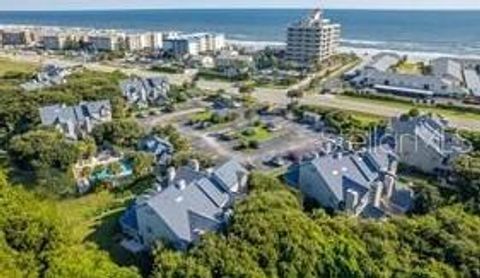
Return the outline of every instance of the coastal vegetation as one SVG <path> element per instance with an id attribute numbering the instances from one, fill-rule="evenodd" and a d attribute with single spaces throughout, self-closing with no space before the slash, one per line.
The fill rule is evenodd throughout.
<path id="1" fill-rule="evenodd" d="M 355 102 L 373 104 L 388 107 L 406 110 L 409 110 L 413 108 L 420 108 L 423 112 L 439 114 L 451 119 L 459 119 L 480 120 L 480 109 L 473 106 L 462 106 L 451 103 L 438 103 L 427 101 L 424 104 L 421 100 L 417 102 L 410 100 L 401 99 L 386 95 L 362 94 L 351 92 L 346 92 L 336 97 L 340 100 L 354 100 Z"/>
<path id="2" fill-rule="evenodd" d="M 94 244 L 83 242 L 83 237 L 77 237 L 77 229 L 83 229 L 88 223 L 75 220 L 77 214 L 71 210 L 63 211 L 58 207 L 63 204 L 48 200 L 40 201 L 36 196 L 17 186 L 10 184 L 3 173 L 0 173 L 0 203 L 2 207 L 0 214 L 0 277 L 7 277 L 122 277 L 126 278 L 140 277 L 139 272 L 131 267 L 120 267 L 111 260 L 106 252 L 102 251 Z M 84 206 L 83 210 L 90 208 Z M 72 207 L 63 207 L 67 209 Z"/>
<path id="3" fill-rule="evenodd" d="M 249 197 L 236 206 L 232 222 L 223 235 L 210 234 L 203 238 L 199 244 L 183 254 L 160 247 L 155 254 L 154 267 L 154 277 L 359 277 L 453 277 L 457 276 L 474 277 L 479 275 L 480 251 L 479 246 L 480 218 L 465 211 L 460 204 L 444 206 L 428 214 L 394 218 L 386 222 L 366 221 L 342 215 L 329 215 L 321 210 L 305 211 L 297 193 L 288 189 L 277 180 L 269 176 L 255 174 L 251 179 Z"/>
<path id="4" fill-rule="evenodd" d="M 9 79 L 13 77 L 13 76 L 17 76 L 21 74 L 32 74 L 35 70 L 37 66 L 36 64 L 32 63 L 17 61 L 12 60 L 7 58 L 1 58 L 0 56 L 0 77 L 5 79 Z"/>

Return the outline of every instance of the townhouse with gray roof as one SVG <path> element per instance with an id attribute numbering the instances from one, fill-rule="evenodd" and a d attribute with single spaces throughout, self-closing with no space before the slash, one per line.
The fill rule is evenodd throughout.
<path id="1" fill-rule="evenodd" d="M 465 87 L 462 64 L 455 60 L 447 58 L 441 58 L 431 61 L 431 73 L 427 74 L 412 74 L 398 73 L 393 68 L 400 62 L 402 58 L 395 54 L 387 53 L 381 53 L 371 59 L 373 60 L 361 70 L 356 72 L 350 80 L 350 83 L 357 88 L 364 88 L 373 89 L 380 92 L 426 98 L 431 98 L 435 96 L 450 97 L 466 96 L 468 92 Z"/>
<path id="2" fill-rule="evenodd" d="M 65 135 L 68 139 L 76 140 L 85 136 L 90 133 L 95 125 L 106 122 L 111 121 L 112 113 L 111 105 L 109 99 L 100 101 L 82 102 L 74 106 L 67 106 L 63 104 L 57 104 L 43 107 L 39 109 L 39 112 L 42 125 L 54 127 Z"/>
<path id="3" fill-rule="evenodd" d="M 452 161 L 468 149 L 462 138 L 449 130 L 448 122 L 446 120 L 428 115 L 423 115 L 416 117 L 411 117 L 405 115 L 396 117 L 391 120 L 391 131 L 395 139 L 396 144 L 395 148 L 400 162 L 422 171 L 426 173 L 437 174 L 447 171 L 451 168 Z"/>
<path id="4" fill-rule="evenodd" d="M 184 250 L 194 243 L 204 234 L 208 232 L 216 232 L 228 223 L 231 210 L 237 196 L 246 190 L 248 171 L 237 162 L 232 159 L 212 170 L 201 171 L 197 161 L 192 161 L 191 165 L 182 167 L 178 169 L 170 168 L 165 178 L 158 179 L 155 185 L 156 190 L 139 198 L 134 205 L 130 207 L 120 219 L 120 223 L 123 233 L 128 236 L 130 244 L 134 242 L 142 250 L 150 249 L 156 243 L 161 241 L 179 250 Z"/>
<path id="5" fill-rule="evenodd" d="M 66 81 L 66 77 L 72 73 L 72 69 L 62 67 L 57 65 L 49 64 L 42 67 L 38 73 L 36 73 L 33 79 L 20 85 L 24 90 L 29 91 L 37 90 L 53 86 L 58 85 L 64 84 Z"/>
<path id="6" fill-rule="evenodd" d="M 303 163 L 298 166 L 298 176 L 297 187 L 306 197 L 314 200 L 323 207 L 332 209 L 345 211 L 351 215 L 369 218 L 383 218 L 388 216 L 407 212 L 411 208 L 413 193 L 409 188 L 400 184 L 397 180 L 396 174 L 398 162 L 393 150 L 389 145 L 380 145 L 367 150 L 355 151 L 339 150 Z"/>
<path id="7" fill-rule="evenodd" d="M 168 93 L 170 89 L 170 85 L 167 79 L 162 77 L 152 77 L 144 78 L 134 77 L 120 82 L 120 87 L 124 96 L 129 104 L 133 105 L 133 104 L 137 105 L 141 107 L 146 107 L 150 105 L 161 105 L 168 101 Z"/>

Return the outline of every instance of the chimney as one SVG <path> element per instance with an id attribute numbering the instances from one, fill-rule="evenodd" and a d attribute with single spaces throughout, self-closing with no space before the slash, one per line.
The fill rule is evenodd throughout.
<path id="1" fill-rule="evenodd" d="M 386 174 L 385 177 L 384 183 L 385 185 L 385 195 L 386 199 L 390 200 L 392 196 L 395 189 L 395 178 L 391 175 Z"/>
<path id="2" fill-rule="evenodd" d="M 186 181 L 182 179 L 183 180 L 178 181 L 177 186 L 178 189 L 182 191 L 186 188 Z"/>
<path id="3" fill-rule="evenodd" d="M 200 164 L 198 160 L 194 159 L 193 158 L 190 162 L 190 166 L 195 172 L 199 172 L 200 170 Z"/>
<path id="4" fill-rule="evenodd" d="M 343 153 L 340 151 L 339 151 L 335 153 L 334 156 L 335 159 L 341 159 L 343 157 Z"/>
<path id="5" fill-rule="evenodd" d="M 323 144 L 324 153 L 327 155 L 331 154 L 333 149 L 333 143 L 331 142 L 327 142 Z"/>
<path id="6" fill-rule="evenodd" d="M 174 167 L 169 167 L 167 171 L 168 185 L 172 185 L 175 179 L 176 175 L 176 171 Z"/>
<path id="7" fill-rule="evenodd" d="M 351 141 L 347 140 L 344 143 L 344 147 L 348 152 L 352 152 L 353 150 L 353 143 Z"/>
<path id="8" fill-rule="evenodd" d="M 345 201 L 345 208 L 347 212 L 350 212 L 355 213 L 355 209 L 358 204 L 359 200 L 358 192 L 357 192 L 352 189 L 348 189 L 346 192 Z"/>
<path id="9" fill-rule="evenodd" d="M 380 207 L 382 197 L 383 185 L 381 182 L 377 182 L 372 185 L 370 195 L 371 193 L 371 202 L 373 203 L 374 207 Z"/>

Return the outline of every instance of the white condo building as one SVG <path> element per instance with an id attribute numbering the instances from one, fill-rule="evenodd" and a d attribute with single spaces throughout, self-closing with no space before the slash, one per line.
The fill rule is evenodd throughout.
<path id="1" fill-rule="evenodd" d="M 164 49 L 171 51 L 175 55 L 181 56 L 184 55 L 190 55 L 195 56 L 201 53 L 216 52 L 222 50 L 226 46 L 225 40 L 225 36 L 222 34 L 206 33 L 180 34 L 174 33 L 167 36 L 167 38 L 164 42 Z"/>
<path id="2" fill-rule="evenodd" d="M 315 64 L 323 61 L 331 56 L 335 53 L 340 41 L 341 25 L 332 23 L 328 19 L 324 19 L 321 10 L 318 9 L 313 11 L 310 16 L 300 21 L 295 23 L 288 27 L 287 36 L 287 48 L 286 57 L 288 61 L 302 68 L 308 68 Z"/>
<path id="3" fill-rule="evenodd" d="M 102 51 L 112 51 L 117 50 L 120 48 L 121 42 L 125 40 L 125 34 L 112 31 L 108 31 L 110 32 L 94 32 L 88 35 L 88 40 L 97 50 Z"/>

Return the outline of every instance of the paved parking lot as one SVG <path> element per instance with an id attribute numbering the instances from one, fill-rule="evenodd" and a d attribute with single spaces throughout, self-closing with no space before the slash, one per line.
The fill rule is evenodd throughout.
<path id="1" fill-rule="evenodd" d="M 237 131 L 248 124 L 245 120 L 240 124 L 235 124 L 216 131 L 202 130 L 196 130 L 189 126 L 184 125 L 182 122 L 177 123 L 177 126 L 181 132 L 191 140 L 194 149 L 210 155 L 216 159 L 235 158 L 241 162 L 253 165 L 258 169 L 272 169 L 263 163 L 266 159 L 278 156 L 285 156 L 290 153 L 295 152 L 300 154 L 320 149 L 323 143 L 327 140 L 327 136 L 321 133 L 312 130 L 307 126 L 279 117 L 259 117 L 264 121 L 274 122 L 276 126 L 282 127 L 277 131 L 273 132 L 273 138 L 267 141 L 261 143 L 259 149 L 240 151 L 233 149 L 239 143 L 235 140 L 231 141 L 223 141 L 218 139 L 218 135 L 226 132 Z"/>

